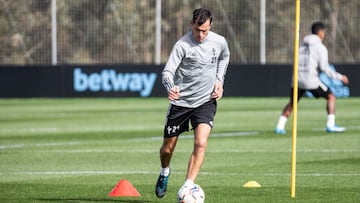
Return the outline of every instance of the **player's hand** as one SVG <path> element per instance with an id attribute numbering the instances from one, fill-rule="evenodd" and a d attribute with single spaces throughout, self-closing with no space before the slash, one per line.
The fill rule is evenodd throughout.
<path id="1" fill-rule="evenodd" d="M 217 100 L 220 100 L 218 99 L 222 98 L 223 94 L 223 85 L 222 83 L 217 81 L 214 86 L 214 90 L 212 94 L 212 98 L 213 98 Z"/>
<path id="2" fill-rule="evenodd" d="M 180 91 L 179 87 L 175 86 L 176 87 L 171 88 L 169 92 L 168 93 L 168 97 L 170 101 L 179 99 L 180 95 Z"/>
<path id="3" fill-rule="evenodd" d="M 347 85 L 349 82 L 348 77 L 346 75 L 342 75 L 342 79 L 340 80 L 344 83 L 343 84 Z"/>

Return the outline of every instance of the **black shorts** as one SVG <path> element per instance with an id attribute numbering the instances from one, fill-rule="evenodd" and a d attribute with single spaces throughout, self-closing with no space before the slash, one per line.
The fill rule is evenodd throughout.
<path id="1" fill-rule="evenodd" d="M 216 113 L 217 103 L 215 99 L 213 99 L 196 108 L 190 108 L 178 106 L 170 104 L 169 109 L 167 113 L 165 125 L 164 130 L 164 137 L 170 137 L 177 136 L 186 131 L 189 131 L 189 123 L 190 121 L 193 129 L 194 129 L 201 123 L 205 123 L 213 127 L 213 123 L 215 114 Z"/>
<path id="2" fill-rule="evenodd" d="M 300 100 L 300 98 L 304 96 L 306 91 L 307 91 L 311 92 L 314 97 L 317 98 L 321 97 L 325 98 L 329 97 L 327 96 L 332 93 L 330 89 L 331 88 L 326 87 L 322 87 L 320 86 L 316 89 L 312 89 L 306 90 L 302 89 L 298 89 L 298 100 Z M 293 88 L 291 88 L 291 93 L 290 95 L 292 101 L 293 95 Z"/>

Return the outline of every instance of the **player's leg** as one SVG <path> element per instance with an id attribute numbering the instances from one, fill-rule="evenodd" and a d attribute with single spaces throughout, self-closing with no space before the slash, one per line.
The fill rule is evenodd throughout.
<path id="1" fill-rule="evenodd" d="M 327 113 L 328 115 L 327 116 L 326 131 L 329 132 L 344 132 L 346 129 L 344 127 L 340 127 L 336 125 L 335 118 L 335 112 L 336 100 L 336 96 L 331 92 L 330 88 L 329 88 L 324 85 L 320 85 L 319 88 L 315 89 L 316 90 L 311 90 L 311 93 L 317 98 L 322 97 L 326 99 L 327 100 L 326 105 Z"/>
<path id="2" fill-rule="evenodd" d="M 211 130 L 211 126 L 205 123 L 200 123 L 196 128 L 194 132 L 195 136 L 194 137 L 194 142 L 193 151 L 190 157 L 188 164 L 188 169 L 186 179 L 188 181 L 192 181 L 193 184 L 199 172 L 205 158 L 205 154 L 207 146 L 208 140 Z"/>
<path id="3" fill-rule="evenodd" d="M 217 101 L 214 99 L 197 108 L 191 118 L 191 123 L 194 129 L 194 142 L 193 151 L 189 159 L 187 172 L 186 179 L 184 184 L 193 184 L 200 170 L 204 160 L 209 136 L 211 132 L 213 125 L 215 115 L 217 106 Z"/>
<path id="4" fill-rule="evenodd" d="M 170 163 L 172 155 L 175 149 L 178 137 L 179 136 L 174 136 L 172 137 L 164 137 L 163 139 L 163 143 L 160 149 L 160 159 L 161 165 L 160 170 L 160 174 L 157 181 L 155 189 L 155 193 L 158 198 L 161 198 L 165 196 L 167 190 L 167 186 L 170 174 Z"/>
<path id="5" fill-rule="evenodd" d="M 276 125 L 276 127 L 274 131 L 277 134 L 284 134 L 286 133 L 285 128 L 285 126 L 289 116 L 291 115 L 293 108 L 293 87 L 291 90 L 289 102 L 287 103 L 283 109 L 281 114 Z M 304 95 L 305 91 L 306 90 L 299 89 L 298 92 L 298 102 L 303 95 Z"/>
<path id="6" fill-rule="evenodd" d="M 336 97 L 333 93 L 329 93 L 331 94 L 328 94 L 326 98 L 327 102 L 327 111 L 328 115 L 332 115 L 331 114 L 335 115 L 336 98 Z"/>
<path id="7" fill-rule="evenodd" d="M 344 132 L 346 129 L 344 127 L 340 127 L 336 125 L 335 118 L 335 112 L 336 100 L 336 96 L 332 93 L 327 96 L 327 111 L 328 115 L 327 116 L 326 131 L 329 132 Z"/>
<path id="8" fill-rule="evenodd" d="M 160 163 L 161 161 L 160 173 L 155 188 L 155 193 L 158 198 L 161 198 L 165 196 L 167 190 L 167 186 L 170 174 L 170 164 L 173 153 L 175 149 L 178 137 L 183 131 L 188 131 L 189 127 L 189 119 L 191 115 L 191 111 L 190 109 L 172 105 L 171 104 L 167 113 L 166 122 L 164 129 L 164 134 L 163 143 L 160 149 Z"/>
<path id="9" fill-rule="evenodd" d="M 276 127 L 274 131 L 277 134 L 284 134 L 286 133 L 285 128 L 285 126 L 289 116 L 290 116 L 293 108 L 293 102 L 292 97 L 288 103 L 287 103 L 283 109 L 281 114 L 276 125 Z"/>
<path id="10" fill-rule="evenodd" d="M 163 168 L 167 168 L 169 167 L 171 158 L 176 146 L 178 136 L 173 136 L 175 137 L 169 137 L 171 138 L 164 137 L 162 147 L 161 145 L 160 152 L 160 157 L 161 167 Z"/>

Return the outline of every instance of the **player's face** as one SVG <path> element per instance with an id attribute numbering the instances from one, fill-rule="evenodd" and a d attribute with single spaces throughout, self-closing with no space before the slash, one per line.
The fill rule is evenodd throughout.
<path id="1" fill-rule="evenodd" d="M 209 18 L 205 23 L 199 26 L 198 24 L 197 26 L 197 20 L 195 23 L 191 22 L 192 32 L 194 36 L 198 43 L 199 42 L 203 42 L 206 37 L 207 36 L 209 32 L 211 27 L 210 20 Z"/>
<path id="2" fill-rule="evenodd" d="M 325 32 L 326 34 L 325 30 L 320 30 L 318 33 L 319 38 L 322 40 L 326 39 L 325 38 Z"/>

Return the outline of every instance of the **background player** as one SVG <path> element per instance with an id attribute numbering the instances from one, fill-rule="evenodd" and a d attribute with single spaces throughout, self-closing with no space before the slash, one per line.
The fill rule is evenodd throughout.
<path id="1" fill-rule="evenodd" d="M 327 117 L 326 132 L 345 132 L 345 127 L 338 127 L 335 123 L 335 109 L 336 97 L 326 85 L 322 83 L 319 77 L 319 73 L 322 72 L 326 73 L 329 77 L 340 80 L 345 84 L 348 84 L 348 80 L 347 76 L 341 74 L 329 68 L 328 55 L 328 50 L 322 42 L 325 37 L 325 25 L 321 22 L 314 22 L 311 28 L 312 34 L 305 36 L 300 46 L 299 51 L 298 87 L 298 99 L 300 100 L 307 90 L 311 92 L 315 98 L 324 97 L 327 101 L 326 107 L 328 116 Z M 285 134 L 285 124 L 293 109 L 293 88 L 292 88 L 289 103 L 284 108 L 276 126 L 275 133 L 280 134 Z"/>

